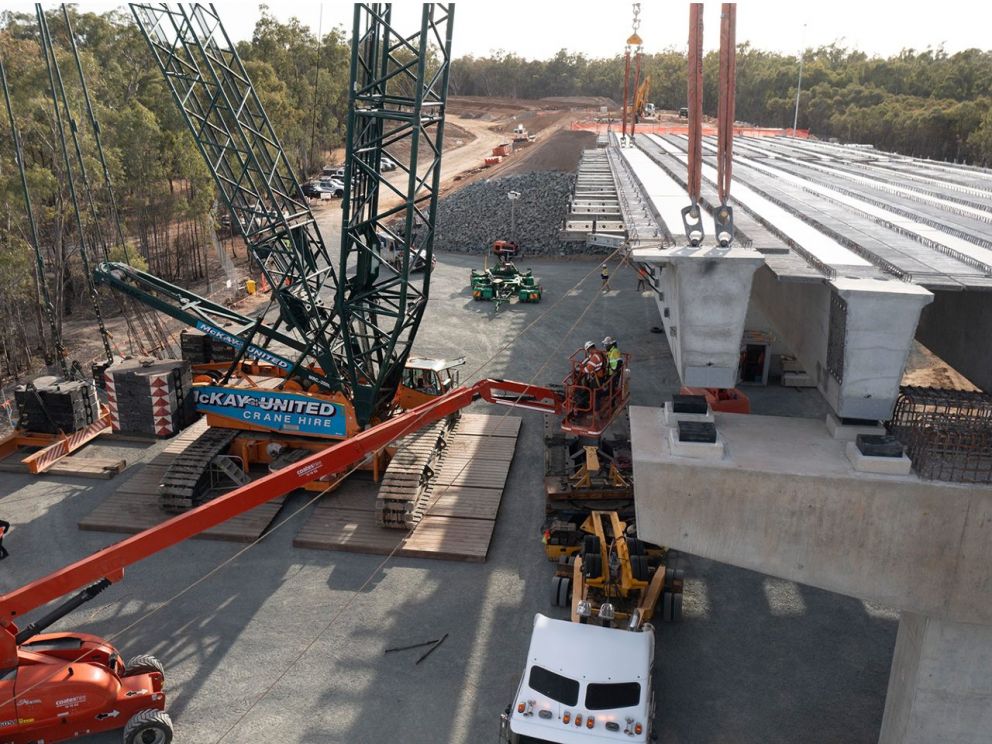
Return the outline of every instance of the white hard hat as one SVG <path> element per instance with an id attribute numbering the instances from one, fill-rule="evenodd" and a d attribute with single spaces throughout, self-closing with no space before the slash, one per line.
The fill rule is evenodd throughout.
<path id="1" fill-rule="evenodd" d="M 612 336 L 606 336 L 603 340 L 602 342 L 604 346 L 608 346 L 609 345 L 615 343 L 615 341 Z"/>
<path id="2" fill-rule="evenodd" d="M 590 341 L 587 341 L 584 346 L 584 350 L 588 351 L 590 349 L 594 347 L 594 342 Z"/>

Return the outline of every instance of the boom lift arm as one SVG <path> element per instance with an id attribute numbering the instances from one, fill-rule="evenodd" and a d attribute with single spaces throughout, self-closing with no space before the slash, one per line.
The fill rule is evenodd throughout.
<path id="1" fill-rule="evenodd" d="M 552 389 L 511 381 L 484 379 L 470 386 L 459 388 L 390 419 L 279 471 L 224 494 L 209 502 L 99 551 L 75 563 L 0 597 L 0 669 L 16 668 L 18 661 L 18 646 L 31 638 L 25 633 L 19 633 L 17 623 L 22 616 L 62 596 L 86 586 L 81 592 L 29 628 L 36 633 L 123 577 L 124 568 L 281 495 L 288 493 L 313 481 L 340 473 L 391 442 L 447 416 L 479 400 L 555 414 L 562 412 L 563 401 L 560 394 Z"/>

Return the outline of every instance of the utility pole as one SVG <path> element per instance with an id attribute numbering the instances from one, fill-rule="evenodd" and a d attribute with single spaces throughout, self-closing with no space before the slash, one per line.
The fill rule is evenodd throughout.
<path id="1" fill-rule="evenodd" d="M 802 81 L 803 66 L 805 54 L 805 37 L 806 25 L 804 22 L 801 38 L 801 44 L 799 64 L 799 71 L 793 128 L 793 137 L 795 138 L 797 135 L 798 113 L 800 100 Z"/>
<path id="2" fill-rule="evenodd" d="M 519 245 L 516 232 L 515 223 L 515 203 L 520 197 L 520 192 L 512 190 L 507 193 L 507 198 L 509 199 L 511 206 L 511 216 L 510 214 L 511 227 L 510 231 L 511 239 Z"/>

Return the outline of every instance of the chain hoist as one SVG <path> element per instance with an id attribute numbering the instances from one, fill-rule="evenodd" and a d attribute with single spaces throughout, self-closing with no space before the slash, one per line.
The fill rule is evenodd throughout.
<path id="1" fill-rule="evenodd" d="M 622 121 L 622 134 L 625 138 L 627 134 L 628 102 L 631 91 L 630 84 L 631 54 L 632 48 L 636 55 L 637 78 L 639 77 L 640 63 L 640 58 L 642 50 L 642 41 L 638 33 L 641 21 L 640 16 L 640 3 L 632 3 L 632 33 L 625 43 L 625 61 Z M 636 77 L 633 91 L 636 96 Z M 633 122 L 630 129 L 633 130 Z"/>

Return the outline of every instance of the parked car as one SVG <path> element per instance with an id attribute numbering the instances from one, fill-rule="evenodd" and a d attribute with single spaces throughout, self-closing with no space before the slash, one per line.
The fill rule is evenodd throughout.
<path id="1" fill-rule="evenodd" d="M 340 179 L 332 177 L 322 177 L 318 183 L 318 187 L 326 193 L 330 193 L 333 197 L 338 198 L 343 197 L 344 191 L 344 182 Z"/>
<path id="2" fill-rule="evenodd" d="M 317 183 L 310 181 L 302 184 L 301 189 L 305 197 L 310 198 L 320 198 L 323 191 Z"/>
<path id="3" fill-rule="evenodd" d="M 387 157 L 383 156 L 380 162 L 380 168 L 381 172 L 387 172 L 395 170 L 397 167 L 397 163 L 391 159 Z"/>

